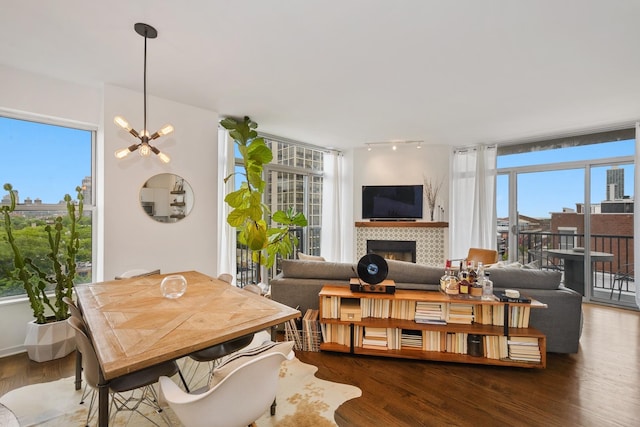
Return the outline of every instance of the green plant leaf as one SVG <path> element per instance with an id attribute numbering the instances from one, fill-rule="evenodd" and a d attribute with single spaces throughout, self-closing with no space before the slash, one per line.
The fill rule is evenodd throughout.
<path id="1" fill-rule="evenodd" d="M 242 206 L 244 202 L 248 195 L 248 188 L 241 188 L 240 189 L 230 193 L 228 193 L 224 200 L 227 203 L 233 208 L 237 208 Z"/>

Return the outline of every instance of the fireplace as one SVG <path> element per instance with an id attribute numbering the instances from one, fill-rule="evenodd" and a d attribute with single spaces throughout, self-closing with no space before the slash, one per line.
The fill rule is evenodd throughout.
<path id="1" fill-rule="evenodd" d="M 404 261 L 416 263 L 416 241 L 381 240 L 367 240 L 367 253 L 374 253 L 381 256 L 386 259 Z"/>

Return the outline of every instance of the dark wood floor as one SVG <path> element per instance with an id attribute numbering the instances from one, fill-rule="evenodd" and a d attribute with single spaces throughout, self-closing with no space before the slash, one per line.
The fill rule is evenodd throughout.
<path id="1" fill-rule="evenodd" d="M 362 397 L 345 402 L 335 413 L 338 426 L 492 426 L 497 425 L 520 426 L 635 426 L 640 422 L 640 312 L 586 304 L 584 308 L 585 318 L 579 353 L 570 355 L 548 354 L 546 370 L 498 367 L 350 356 L 345 354 L 298 352 L 298 359 L 319 367 L 317 376 L 324 379 L 356 385 L 363 391 Z M 0 395 L 27 384 L 49 381 L 74 375 L 74 356 L 47 363 L 33 363 L 23 354 L 0 359 Z"/>

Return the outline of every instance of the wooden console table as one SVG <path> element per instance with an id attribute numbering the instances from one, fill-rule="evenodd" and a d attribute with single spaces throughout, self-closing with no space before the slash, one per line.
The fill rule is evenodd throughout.
<path id="1" fill-rule="evenodd" d="M 502 302 L 497 299 L 490 301 L 455 298 L 436 291 L 398 290 L 393 294 L 351 292 L 348 287 L 326 285 L 319 294 L 320 320 L 324 341 L 321 345 L 321 350 L 367 355 L 531 368 L 546 368 L 546 335 L 534 328 L 528 327 L 528 318 L 531 309 L 547 308 L 545 304 L 532 299 L 530 303 L 512 303 Z M 417 307 L 440 311 L 441 320 L 429 323 L 416 322 Z M 466 344 L 470 334 L 482 341 L 482 354 L 471 355 Z M 371 337 L 371 342 L 367 342 L 368 328 L 380 335 Z M 354 308 L 358 314 L 354 317 Z"/>

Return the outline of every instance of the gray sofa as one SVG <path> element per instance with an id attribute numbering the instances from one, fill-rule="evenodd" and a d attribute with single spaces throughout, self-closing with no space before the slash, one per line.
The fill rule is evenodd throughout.
<path id="1" fill-rule="evenodd" d="M 574 353 L 578 351 L 582 322 L 582 298 L 580 294 L 561 285 L 561 272 L 524 268 L 489 268 L 494 286 L 494 290 L 517 289 L 528 296 L 548 305 L 548 309 L 531 309 L 530 326 L 537 328 L 547 336 L 547 352 L 566 353 Z M 291 260 L 281 260 L 281 273 L 270 281 L 272 299 L 292 307 L 298 307 L 303 314 L 309 308 L 318 308 L 319 302 L 318 294 L 324 285 L 335 285 L 348 286 L 349 279 L 356 276 L 356 264 L 315 261 Z M 387 278 L 395 281 L 397 289 L 413 289 L 438 291 L 440 278 L 443 274 L 443 269 L 399 261 L 387 260 L 389 271 Z"/>

